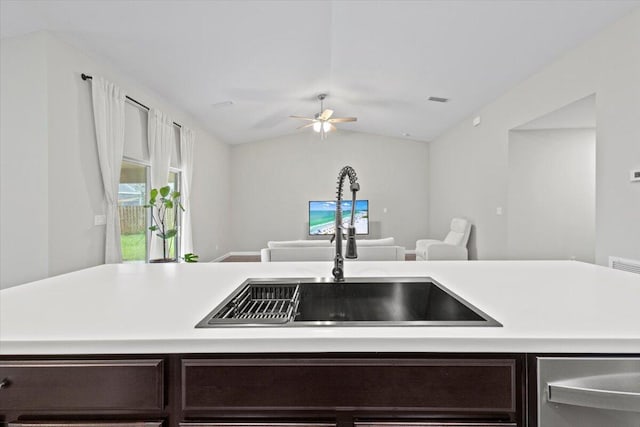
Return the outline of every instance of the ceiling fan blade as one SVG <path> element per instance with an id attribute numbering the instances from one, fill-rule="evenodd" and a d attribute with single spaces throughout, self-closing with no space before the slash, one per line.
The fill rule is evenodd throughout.
<path id="1" fill-rule="evenodd" d="M 349 122 L 353 122 L 357 121 L 357 118 L 355 117 L 348 117 L 344 118 L 334 118 L 327 120 L 331 123 L 338 123 Z"/>
<path id="2" fill-rule="evenodd" d="M 309 121 L 313 121 L 315 120 L 314 118 L 310 118 L 301 116 L 290 115 L 289 117 L 291 118 L 305 120 Z"/>
<path id="3" fill-rule="evenodd" d="M 314 122 L 310 123 L 297 127 L 296 129 L 302 129 L 307 128 L 313 126 Z"/>
<path id="4" fill-rule="evenodd" d="M 329 119 L 332 115 L 334 112 L 333 110 L 329 109 L 325 109 L 320 115 L 318 118 L 321 120 L 325 121 Z"/>
<path id="5" fill-rule="evenodd" d="M 337 130 L 336 126 L 335 126 L 332 124 L 330 124 L 330 131 L 335 131 Z"/>

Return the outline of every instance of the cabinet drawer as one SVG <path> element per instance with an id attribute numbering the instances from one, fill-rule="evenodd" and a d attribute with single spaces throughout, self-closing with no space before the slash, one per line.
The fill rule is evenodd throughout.
<path id="1" fill-rule="evenodd" d="M 144 422 L 136 421 L 126 422 L 119 421 L 115 422 L 101 421 L 93 421 L 89 422 L 77 421 L 54 421 L 50 422 L 46 421 L 16 421 L 8 424 L 8 427 L 162 427 L 162 421 L 154 421 Z"/>
<path id="2" fill-rule="evenodd" d="M 516 427 L 516 423 L 498 423 L 476 422 L 440 422 L 435 421 L 431 422 L 355 422 L 353 427 Z"/>
<path id="3" fill-rule="evenodd" d="M 6 385 L 0 389 L 0 409 L 61 410 L 162 410 L 164 405 L 163 360 L 54 360 L 40 360 L 36 361 L 0 361 L 0 379 L 4 379 Z"/>
<path id="4" fill-rule="evenodd" d="M 484 412 L 514 412 L 516 396 L 515 383 L 515 360 L 503 359 L 291 359 L 247 360 L 187 359 L 182 361 L 183 410 L 264 409 L 312 409 L 441 410 Z"/>
<path id="5" fill-rule="evenodd" d="M 181 427 L 336 427 L 336 423 L 319 423 L 307 422 L 293 423 L 261 422 L 232 422 L 228 423 L 222 422 L 183 422 L 178 425 Z"/>

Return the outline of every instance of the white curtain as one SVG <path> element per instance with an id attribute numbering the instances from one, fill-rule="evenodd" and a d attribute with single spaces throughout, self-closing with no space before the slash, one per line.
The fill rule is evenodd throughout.
<path id="1" fill-rule="evenodd" d="M 175 144 L 175 140 L 172 120 L 165 114 L 153 108 L 149 110 L 148 127 L 148 144 L 150 159 L 150 179 L 151 188 L 160 189 L 168 184 L 168 179 L 172 149 Z M 157 236 L 153 231 L 150 240 L 149 259 L 157 259 L 163 257 L 163 240 Z"/>
<path id="2" fill-rule="evenodd" d="M 182 176 L 181 183 L 181 202 L 185 210 L 182 214 L 181 233 L 181 249 L 183 254 L 189 253 L 193 252 L 192 224 L 191 220 L 190 199 L 193 171 L 194 149 L 195 135 L 194 131 L 183 126 L 180 131 L 180 152 Z"/>
<path id="3" fill-rule="evenodd" d="M 100 77 L 94 75 L 92 81 L 92 99 L 96 137 L 100 167 L 106 199 L 106 229 L 105 252 L 105 263 L 118 263 L 122 261 L 122 257 L 120 237 L 120 223 L 118 207 L 118 191 L 124 144 L 125 102 L 125 94 L 120 88 Z"/>

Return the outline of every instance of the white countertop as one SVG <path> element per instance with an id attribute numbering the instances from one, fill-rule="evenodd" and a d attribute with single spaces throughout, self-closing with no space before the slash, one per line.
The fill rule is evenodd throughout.
<path id="1" fill-rule="evenodd" d="M 444 261 L 440 262 L 346 262 L 346 277 L 403 276 L 431 277 L 501 323 L 504 327 L 279 327 L 194 329 L 197 323 L 247 278 L 268 277 L 329 277 L 332 264 L 328 262 L 276 263 L 123 264 L 100 266 L 0 291 L 0 355 L 49 354 L 84 354 L 262 352 L 539 352 L 580 353 L 640 353 L 640 275 L 573 261 Z"/>

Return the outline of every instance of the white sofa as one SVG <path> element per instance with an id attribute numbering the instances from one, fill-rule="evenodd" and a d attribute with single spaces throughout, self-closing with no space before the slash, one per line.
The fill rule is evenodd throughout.
<path id="1" fill-rule="evenodd" d="M 449 232 L 443 241 L 426 239 L 416 241 L 416 260 L 468 260 L 468 255 L 467 244 L 469 239 L 471 228 L 471 224 L 467 219 L 461 218 L 454 218 L 451 222 Z"/>
<path id="2" fill-rule="evenodd" d="M 284 241 L 269 241 L 267 245 L 269 247 L 261 249 L 261 262 L 301 261 L 332 261 L 335 255 L 335 243 L 332 243 L 328 240 L 306 240 Z M 405 261 L 405 248 L 400 246 L 395 245 L 395 240 L 392 238 L 361 240 L 357 239 L 357 244 L 358 258 L 352 261 Z M 343 241 L 343 255 L 345 252 L 345 246 Z M 345 259 L 347 261 L 353 260 Z"/>

